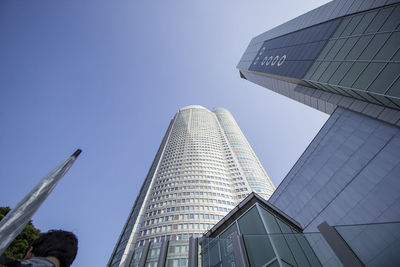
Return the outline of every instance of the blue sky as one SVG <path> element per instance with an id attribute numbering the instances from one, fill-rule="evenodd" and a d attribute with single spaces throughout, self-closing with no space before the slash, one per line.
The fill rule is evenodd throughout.
<path id="1" fill-rule="evenodd" d="M 328 116 L 240 78 L 236 65 L 252 37 L 323 4 L 328 1 L 273 1 L 228 1 L 111 1 L 99 0 L 37 1 L 5 0 L 0 2 L 0 133 L 0 205 L 14 206 L 44 175 L 78 148 L 83 150 L 80 157 L 33 218 L 34 225 L 44 231 L 60 228 L 75 232 L 79 239 L 79 252 L 73 266 L 104 266 L 108 260 L 170 120 L 180 107 L 197 103 L 208 108 L 223 107 L 230 110 L 275 184 L 279 184 L 324 123 Z"/>

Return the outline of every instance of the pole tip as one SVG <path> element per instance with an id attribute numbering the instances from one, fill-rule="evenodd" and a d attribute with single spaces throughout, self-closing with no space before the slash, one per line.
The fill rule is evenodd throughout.
<path id="1" fill-rule="evenodd" d="M 72 155 L 72 157 L 73 157 L 77 158 L 82 151 L 81 149 L 77 149 Z"/>

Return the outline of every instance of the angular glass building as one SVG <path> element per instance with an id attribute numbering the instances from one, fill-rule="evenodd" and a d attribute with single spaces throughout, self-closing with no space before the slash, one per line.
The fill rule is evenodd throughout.
<path id="1" fill-rule="evenodd" d="M 192 236 L 197 237 L 208 230 L 251 192 L 256 192 L 265 199 L 269 199 L 275 188 L 273 184 L 229 111 L 219 108 L 210 111 L 201 106 L 188 106 L 180 109 L 171 121 L 154 160 L 109 261 L 108 266 L 145 266 L 155 266 L 160 256 L 160 251 L 164 251 L 164 263 L 159 263 L 160 266 L 186 266 L 188 254 L 188 239 Z M 142 253 L 146 255 L 145 262 L 140 262 Z M 165 250 L 167 243 L 169 248 Z"/>
<path id="2" fill-rule="evenodd" d="M 272 29 L 252 39 L 237 67 L 240 71 L 241 77 L 329 114 L 333 113 L 336 107 L 341 107 L 373 117 L 400 126 L 400 81 L 399 77 L 400 69 L 400 34 L 399 30 L 400 16 L 400 7 L 398 1 L 392 0 L 373 1 L 335 0 Z"/>
<path id="3" fill-rule="evenodd" d="M 283 95 L 331 115 L 324 125 L 270 198 L 269 202 L 299 223 L 305 234 L 321 232 L 325 223 L 334 229 L 346 243 L 364 266 L 399 266 L 400 260 L 391 248 L 399 249 L 400 201 L 400 13 L 400 1 L 383 0 L 379 1 L 335 0 L 253 38 L 237 66 L 241 77 Z M 331 267 L 327 258 L 320 262 Z M 319 248 L 311 243 L 314 250 Z"/>

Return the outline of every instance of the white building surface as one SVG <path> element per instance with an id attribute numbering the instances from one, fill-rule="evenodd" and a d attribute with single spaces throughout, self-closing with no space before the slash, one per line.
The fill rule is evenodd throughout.
<path id="1" fill-rule="evenodd" d="M 191 236 L 200 236 L 215 224 L 251 192 L 255 192 L 266 199 L 270 197 L 275 187 L 234 119 L 230 112 L 222 108 L 217 108 L 211 111 L 201 106 L 194 105 L 181 108 L 171 121 L 159 149 L 112 254 L 108 266 L 137 266 L 139 257 L 144 245 L 149 243 L 162 245 L 163 241 L 171 240 L 177 244 L 174 254 L 169 251 L 166 266 L 187 266 L 187 240 Z"/>

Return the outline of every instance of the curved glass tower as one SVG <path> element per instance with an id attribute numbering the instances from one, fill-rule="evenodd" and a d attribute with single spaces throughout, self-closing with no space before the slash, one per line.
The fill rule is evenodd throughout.
<path id="1" fill-rule="evenodd" d="M 111 257 L 108 266 L 136 266 L 144 245 L 150 241 L 154 244 L 167 240 L 177 241 L 186 240 L 191 236 L 200 236 L 215 224 L 252 191 L 267 199 L 273 192 L 275 187 L 256 156 L 230 112 L 222 108 L 217 108 L 211 111 L 201 106 L 194 105 L 181 108 L 171 121 L 158 151 Z M 184 256 L 181 255 L 179 265 L 185 265 Z"/>

